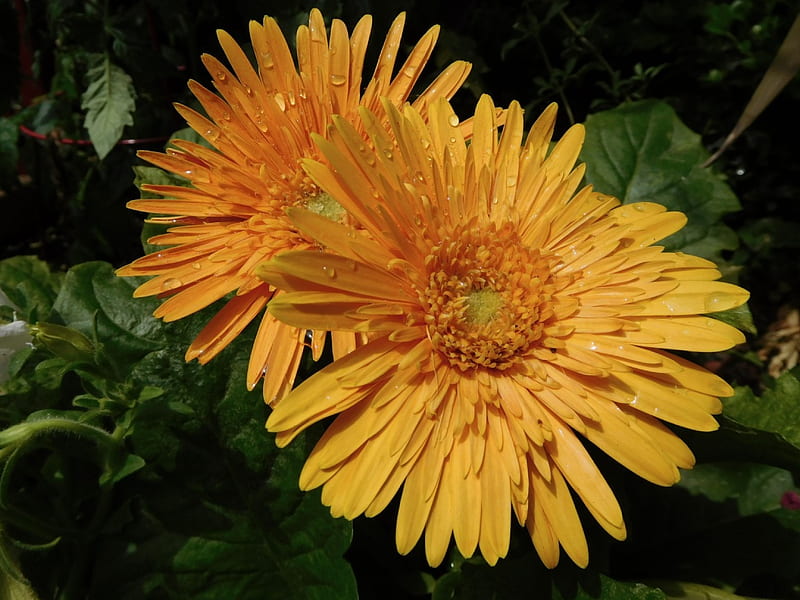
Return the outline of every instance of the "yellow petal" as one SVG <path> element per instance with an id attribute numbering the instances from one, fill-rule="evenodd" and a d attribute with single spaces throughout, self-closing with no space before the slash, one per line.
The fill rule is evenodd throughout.
<path id="1" fill-rule="evenodd" d="M 717 312 L 737 307 L 745 303 L 749 297 L 749 293 L 740 287 L 728 283 L 716 281 L 680 281 L 677 287 L 672 291 L 650 301 L 631 305 L 631 314 L 638 316 L 676 316 L 709 313 Z"/>

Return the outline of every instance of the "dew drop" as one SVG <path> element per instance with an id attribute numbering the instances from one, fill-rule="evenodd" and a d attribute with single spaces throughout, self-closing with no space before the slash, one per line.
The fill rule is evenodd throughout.
<path id="1" fill-rule="evenodd" d="M 329 278 L 334 279 L 336 276 L 336 272 L 334 268 L 333 267 L 323 266 L 322 268 L 323 270 Z"/>
<path id="2" fill-rule="evenodd" d="M 330 79 L 332 85 L 337 86 L 341 86 L 346 83 L 347 79 L 344 75 L 336 74 L 331 74 Z"/>
<path id="3" fill-rule="evenodd" d="M 224 81 L 227 79 L 227 75 L 225 71 L 219 70 L 216 74 L 216 79 L 219 81 Z"/>
<path id="4" fill-rule="evenodd" d="M 218 139 L 220 134 L 219 130 L 215 128 L 209 128 L 204 132 L 204 136 L 208 141 L 212 143 Z"/>
<path id="5" fill-rule="evenodd" d="M 391 150 L 387 149 L 386 148 L 383 152 L 386 157 L 386 158 L 391 160 L 393 158 L 393 154 Z"/>
<path id="6" fill-rule="evenodd" d="M 451 144 L 455 144 L 456 142 L 456 138 L 454 137 L 450 137 L 449 139 L 449 143 Z"/>
<path id="7" fill-rule="evenodd" d="M 451 114 L 448 118 L 448 122 L 450 126 L 454 127 L 458 126 L 459 122 L 458 118 L 455 114 Z"/>
<path id="8" fill-rule="evenodd" d="M 181 280 L 176 278 L 167 278 L 162 282 L 161 286 L 162 290 L 172 290 L 182 286 L 183 284 Z"/>
<path id="9" fill-rule="evenodd" d="M 712 294 L 705 298 L 704 304 L 705 312 L 718 312 L 731 304 L 731 297 L 729 294 L 721 293 L 715 293 L 717 294 Z"/>
<path id="10" fill-rule="evenodd" d="M 281 111 L 285 111 L 286 109 L 286 104 L 284 96 L 280 93 L 276 93 L 274 97 L 275 102 Z"/>
<path id="11" fill-rule="evenodd" d="M 198 262 L 193 262 L 192 264 L 192 268 L 196 270 L 200 270 L 201 268 L 201 264 Z"/>
<path id="12" fill-rule="evenodd" d="M 272 69 L 274 66 L 274 60 L 272 54 L 268 51 L 264 51 L 261 56 L 261 64 L 264 68 L 268 69 Z"/>

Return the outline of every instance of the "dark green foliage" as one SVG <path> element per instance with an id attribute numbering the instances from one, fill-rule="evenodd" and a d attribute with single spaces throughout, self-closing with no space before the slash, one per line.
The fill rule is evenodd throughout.
<path id="1" fill-rule="evenodd" d="M 720 432 L 679 432 L 697 455 L 699 465 L 670 490 L 647 484 L 596 452 L 596 458 L 622 503 L 630 539 L 615 543 L 583 514 L 592 553 L 589 570 L 578 570 L 565 558 L 553 572 L 543 568 L 524 529 L 514 526 L 509 556 L 491 568 L 479 558 L 463 559 L 454 548 L 441 568 L 428 568 L 419 548 L 400 558 L 394 547 L 395 507 L 354 524 L 330 517 L 317 492 L 299 492 L 297 476 L 320 430 L 314 429 L 281 450 L 263 427 L 268 413 L 258 389 L 248 393 L 244 380 L 253 327 L 206 366 L 184 362 L 183 353 L 216 308 L 169 325 L 150 317 L 159 300 L 130 297 L 139 280 L 116 278 L 113 270 L 142 254 L 142 241 L 164 230 L 124 207 L 129 199 L 153 196 L 137 186 L 186 183 L 135 158 L 136 149 L 161 150 L 183 123 L 170 103 L 197 104 L 185 88 L 187 79 L 210 82 L 199 58 L 204 51 L 222 58 L 214 30 L 224 28 L 246 45 L 248 20 L 275 15 L 290 38 L 313 4 L 240 1 L 114 2 L 38 0 L 3 4 L 0 17 L 0 199 L 3 204 L 0 288 L 14 306 L 0 306 L 0 325 L 19 318 L 31 324 L 34 344 L 12 355 L 0 395 L 0 598 L 85 599 L 377 598 L 603 600 L 800 598 L 800 510 L 795 509 L 800 461 L 800 387 L 795 370 L 772 379 L 758 354 L 758 335 L 777 319 L 779 307 L 798 307 L 800 216 L 795 179 L 798 81 L 794 82 L 711 170 L 699 165 L 731 129 L 797 12 L 790 0 L 670 2 L 519 1 L 503 4 L 467 0 L 454 9 L 452 2 L 318 2 L 326 18 L 341 17 L 351 28 L 366 11 L 374 15 L 373 40 L 366 62 L 371 70 L 383 34 L 399 10 L 407 10 L 406 48 L 436 22 L 443 26 L 426 81 L 452 59 L 473 62 L 472 76 L 453 102 L 461 115 L 470 114 L 480 93 L 490 93 L 500 106 L 519 99 L 529 122 L 551 101 L 561 104 L 557 136 L 572 122 L 586 123 L 587 183 L 626 202 L 654 201 L 688 214 L 688 226 L 664 242 L 670 250 L 692 252 L 721 262 L 724 276 L 752 290 L 750 306 L 717 316 L 753 334 L 747 348 L 711 358 L 706 366 L 743 385 L 726 402 Z"/>

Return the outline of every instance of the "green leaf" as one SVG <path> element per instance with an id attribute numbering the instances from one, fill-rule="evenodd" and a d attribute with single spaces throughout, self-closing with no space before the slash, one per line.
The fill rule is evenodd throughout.
<path id="1" fill-rule="evenodd" d="M 616 196 L 625 203 L 646 201 L 659 203 L 672 210 L 682 211 L 688 218 L 688 224 L 664 242 L 667 249 L 692 253 L 721 263 L 721 252 L 737 247 L 737 238 L 734 232 L 720 222 L 721 217 L 740 208 L 738 201 L 728 186 L 718 175 L 700 166 L 707 155 L 698 135 L 686 127 L 666 103 L 655 101 L 644 101 L 624 105 L 615 109 L 591 115 L 586 120 L 586 139 L 581 158 L 587 165 L 586 178 L 598 191 Z"/>
<path id="2" fill-rule="evenodd" d="M 94 56 L 93 64 L 87 74 L 90 84 L 82 96 L 81 108 L 87 111 L 84 122 L 99 158 L 104 158 L 119 140 L 126 125 L 133 125 L 132 113 L 135 109 L 136 94 L 130 77 L 119 67 L 113 65 L 107 55 Z"/>
<path id="3" fill-rule="evenodd" d="M 30 323 L 47 318 L 51 311 L 62 282 L 63 275 L 59 273 L 52 273 L 46 263 L 33 256 L 17 256 L 0 261 L 0 288 L 14 304 L 19 312 L 17 317 Z"/>
<path id="4" fill-rule="evenodd" d="M 774 387 L 766 390 L 760 398 L 756 397 L 749 388 L 738 388 L 734 396 L 724 400 L 724 415 L 736 423 L 755 430 L 776 434 L 800 451 L 800 381 L 791 370 L 782 374 L 774 383 Z"/>
<path id="5" fill-rule="evenodd" d="M 120 463 L 116 465 L 113 470 L 103 474 L 100 479 L 100 484 L 109 483 L 116 483 L 143 468 L 147 464 L 141 457 L 133 454 L 124 454 L 121 459 Z"/>
<path id="6" fill-rule="evenodd" d="M 137 165 L 132 168 L 135 174 L 134 183 L 141 193 L 141 198 L 145 199 L 162 198 L 159 194 L 143 190 L 142 186 L 147 184 L 156 185 L 164 185 L 187 186 L 188 180 L 178 175 L 168 172 L 156 167 Z"/>
<path id="7" fill-rule="evenodd" d="M 66 274 L 62 289 L 53 307 L 67 326 L 79 331 L 91 340 L 100 342 L 98 352 L 115 367 L 120 374 L 130 370 L 133 363 L 149 352 L 162 346 L 165 340 L 162 324 L 151 315 L 159 301 L 152 299 L 136 299 L 132 297 L 133 291 L 140 281 L 136 278 L 118 278 L 109 264 L 100 262 L 90 262 L 77 265 Z"/>
<path id="8" fill-rule="evenodd" d="M 757 330 L 748 304 L 744 304 L 737 307 L 712 314 L 713 318 L 717 319 L 745 332 L 756 334 Z"/>
<path id="9" fill-rule="evenodd" d="M 121 485 L 135 485 L 138 509 L 127 514 L 131 521 L 121 534 L 103 541 L 97 559 L 91 597 L 139 598 L 144 596 L 207 599 L 235 598 L 249 600 L 295 597 L 318 599 L 357 597 L 354 576 L 343 556 L 351 540 L 351 523 L 342 519 L 332 519 L 317 493 L 304 493 L 298 489 L 298 475 L 312 442 L 303 436 L 280 451 L 264 428 L 268 410 L 257 391 L 248 393 L 244 380 L 251 338 L 245 335 L 206 366 L 183 361 L 183 340 L 176 338 L 173 344 L 146 357 L 133 369 L 132 384 L 157 386 L 163 393 L 141 395 L 130 439 L 134 451 L 146 460 L 146 466 L 124 480 Z"/>

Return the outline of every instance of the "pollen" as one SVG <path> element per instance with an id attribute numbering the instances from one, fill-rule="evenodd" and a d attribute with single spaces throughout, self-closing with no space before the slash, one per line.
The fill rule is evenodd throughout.
<path id="1" fill-rule="evenodd" d="M 525 357 L 535 348 L 548 321 L 552 316 L 551 260 L 541 255 L 538 250 L 527 248 L 520 243 L 516 232 L 510 224 L 498 228 L 492 224 L 484 228 L 477 226 L 462 231 L 434 246 L 426 259 L 428 270 L 428 286 L 418 293 L 425 311 L 425 321 L 430 339 L 435 349 L 446 357 L 451 365 L 463 371 L 479 368 L 504 370 Z"/>

